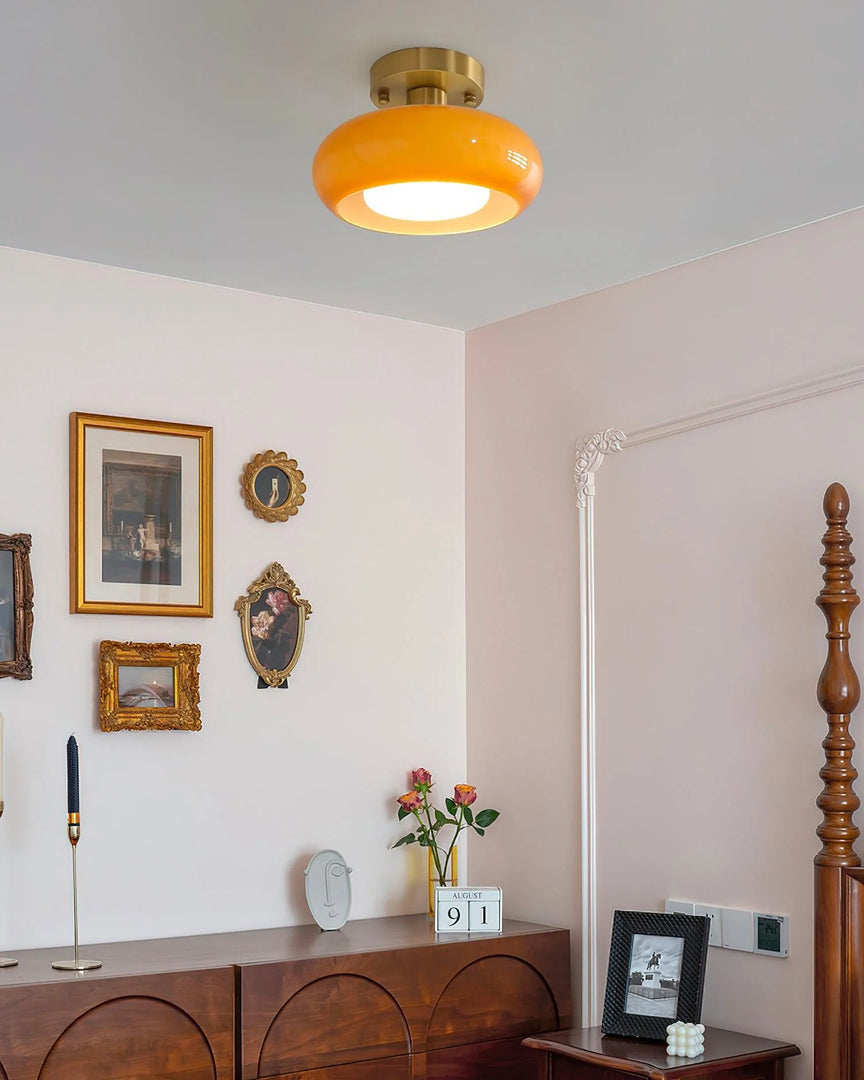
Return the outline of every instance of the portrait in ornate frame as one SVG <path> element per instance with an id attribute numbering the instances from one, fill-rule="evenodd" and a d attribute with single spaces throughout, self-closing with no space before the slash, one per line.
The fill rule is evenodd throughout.
<path id="1" fill-rule="evenodd" d="M 178 644 L 101 641 L 99 651 L 99 711 L 100 727 L 104 731 L 139 730 L 201 730 L 198 665 L 200 658 L 200 644 Z"/>
<path id="2" fill-rule="evenodd" d="M 81 413 L 70 414 L 70 612 L 79 613 L 151 615 L 212 616 L 212 427 Z"/>
<path id="3" fill-rule="evenodd" d="M 259 676 L 259 688 L 286 686 L 288 678 L 298 661 L 303 646 L 305 623 L 312 613 L 311 604 L 300 596 L 299 588 L 279 563 L 274 561 L 267 569 L 264 574 L 251 584 L 246 595 L 238 598 L 234 606 L 240 618 L 245 651 L 250 664 Z"/>
<path id="4" fill-rule="evenodd" d="M 0 534 L 0 678 L 9 677 L 27 681 L 32 678 L 32 668 L 30 652 L 33 622 L 33 586 L 29 558 L 32 538 L 29 534 L 18 533 L 14 534 Z"/>
<path id="5" fill-rule="evenodd" d="M 286 521 L 290 517 L 296 515 L 300 506 L 304 503 L 305 484 L 303 480 L 304 473 L 298 469 L 296 459 L 288 458 L 286 453 L 268 450 L 254 456 L 247 464 L 241 477 L 241 489 L 245 503 L 255 516 L 270 522 Z"/>

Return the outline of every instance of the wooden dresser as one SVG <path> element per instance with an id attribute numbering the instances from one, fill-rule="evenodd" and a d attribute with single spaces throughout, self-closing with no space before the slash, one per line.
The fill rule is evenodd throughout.
<path id="1" fill-rule="evenodd" d="M 538 1080 L 540 1056 L 520 1044 L 524 1036 L 567 1026 L 571 1020 L 569 931 L 506 920 L 502 935 L 435 935 L 425 915 L 357 921 L 328 934 L 312 926 L 88 946 L 81 953 L 104 961 L 101 970 L 78 974 L 53 971 L 50 961 L 66 956 L 69 948 L 16 952 L 20 966 L 0 971 L 0 1080 L 252 1080 L 263 1076 L 281 1080 Z"/>

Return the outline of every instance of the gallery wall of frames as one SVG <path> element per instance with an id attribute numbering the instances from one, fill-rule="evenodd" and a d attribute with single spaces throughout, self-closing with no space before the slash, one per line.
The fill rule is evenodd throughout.
<path id="1" fill-rule="evenodd" d="M 7 415 L 0 436 L 6 462 L 0 523 L 0 713 L 3 719 L 0 837 L 0 955 L 67 940 L 70 934 L 65 745 L 74 734 L 80 753 L 79 890 L 82 943 L 293 924 L 309 920 L 301 870 L 324 846 L 343 850 L 356 870 L 353 915 L 360 918 L 414 911 L 424 902 L 420 868 L 391 858 L 392 814 L 382 793 L 417 755 L 448 773 L 465 767 L 464 518 L 464 361 L 462 336 L 449 331 L 0 249 L 0 281 L 11 315 L 0 327 L 0 349 L 18 365 L 5 386 Z"/>

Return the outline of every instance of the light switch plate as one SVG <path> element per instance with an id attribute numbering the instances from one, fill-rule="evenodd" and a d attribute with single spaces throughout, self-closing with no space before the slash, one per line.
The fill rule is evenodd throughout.
<path id="1" fill-rule="evenodd" d="M 695 909 L 695 903 L 690 901 L 674 900 L 668 899 L 664 901 L 664 911 L 667 913 L 679 913 L 688 915 L 692 915 L 696 914 Z"/>
<path id="2" fill-rule="evenodd" d="M 711 920 L 711 925 L 708 945 L 719 947 L 723 945 L 724 941 L 721 924 L 721 909 L 718 907 L 696 903 L 694 906 L 694 914 L 704 916 L 708 916 Z"/>
<path id="3" fill-rule="evenodd" d="M 724 948 L 748 952 L 754 952 L 754 927 L 752 911 L 723 908 L 721 912 L 722 930 L 722 940 Z"/>

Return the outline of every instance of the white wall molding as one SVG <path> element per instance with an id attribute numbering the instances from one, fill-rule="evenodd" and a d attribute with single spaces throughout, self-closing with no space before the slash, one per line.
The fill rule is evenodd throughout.
<path id="1" fill-rule="evenodd" d="M 733 401 L 722 405 L 631 432 L 627 437 L 627 446 L 633 446 L 790 404 L 864 384 L 864 364 L 841 371 L 792 384 Z"/>
<path id="2" fill-rule="evenodd" d="M 586 509 L 588 497 L 594 495 L 594 474 L 602 464 L 606 455 L 612 452 L 620 451 L 622 443 L 626 437 L 623 432 L 615 428 L 609 428 L 578 441 L 576 448 L 576 462 L 574 470 L 574 476 L 577 494 L 577 507 Z"/>
<path id="3" fill-rule="evenodd" d="M 596 818 L 595 681 L 594 537 L 593 514 L 594 476 L 609 453 L 619 452 L 626 435 L 618 429 L 609 427 L 578 442 L 574 474 L 579 512 L 580 574 L 580 630 L 581 746 L 581 772 L 582 964 L 582 1024 L 589 1027 L 596 1023 L 598 975 L 597 967 L 596 854 Z"/>
<path id="4" fill-rule="evenodd" d="M 864 384 L 864 365 L 784 386 L 634 431 L 627 435 L 617 428 L 607 428 L 577 442 L 574 475 L 579 516 L 581 766 L 580 770 L 582 819 L 581 826 L 582 850 L 581 857 L 582 887 L 581 938 L 582 942 L 581 1021 L 583 1026 L 596 1026 L 600 1018 L 599 983 L 597 948 L 596 778 L 595 593 L 593 504 L 595 493 L 595 474 L 609 453 L 758 413 Z"/>

